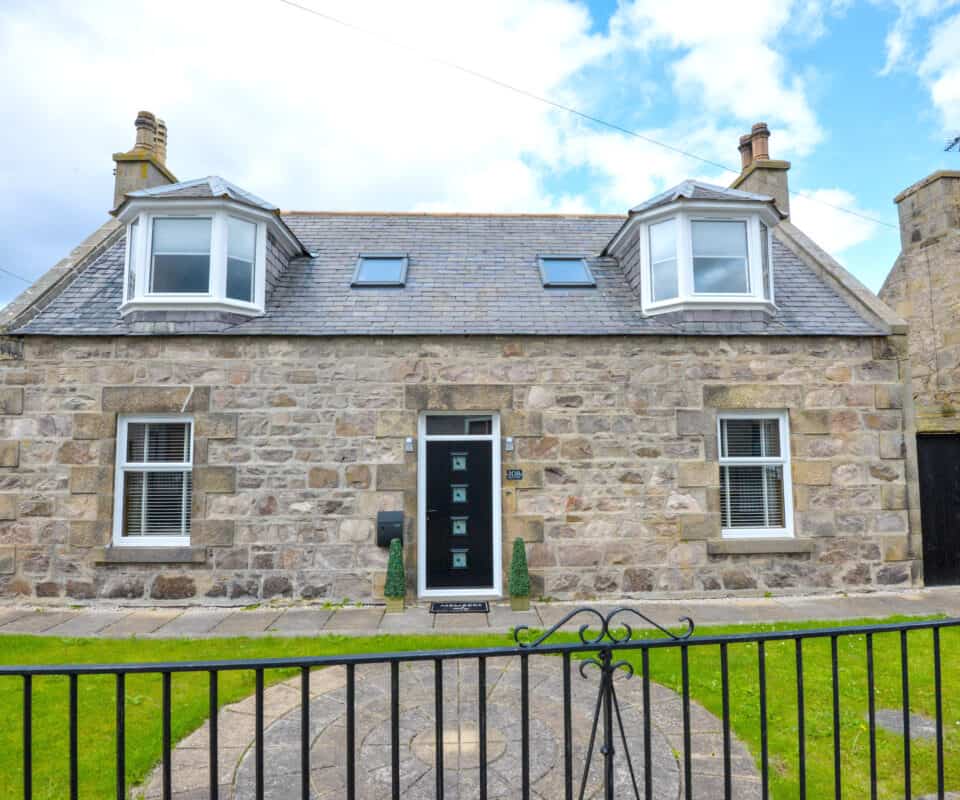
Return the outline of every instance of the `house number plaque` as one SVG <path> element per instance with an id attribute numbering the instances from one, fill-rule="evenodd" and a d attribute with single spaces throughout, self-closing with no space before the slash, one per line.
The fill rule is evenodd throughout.
<path id="1" fill-rule="evenodd" d="M 506 469 L 506 479 L 513 481 L 518 481 L 523 479 L 523 469 Z"/>

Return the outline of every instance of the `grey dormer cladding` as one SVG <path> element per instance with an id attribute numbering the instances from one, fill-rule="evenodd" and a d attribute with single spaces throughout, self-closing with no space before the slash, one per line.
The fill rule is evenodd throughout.
<path id="1" fill-rule="evenodd" d="M 773 197 L 719 186 L 695 180 L 686 180 L 669 189 L 630 209 L 630 214 L 642 213 L 683 199 L 690 200 L 773 203 Z"/>
<path id="2" fill-rule="evenodd" d="M 835 291 L 780 241 L 774 240 L 773 262 L 778 310 L 772 317 L 756 311 L 695 311 L 644 317 L 639 295 L 628 283 L 622 264 L 610 257 L 587 258 L 597 288 L 543 289 L 536 256 L 545 252 L 600 254 L 626 220 L 623 216 L 535 216 L 327 213 L 287 213 L 280 216 L 312 256 L 293 259 L 283 272 L 267 277 L 270 284 L 265 315 L 250 319 L 224 318 L 202 312 L 157 312 L 148 319 L 122 319 L 117 310 L 121 300 L 124 241 L 119 241 L 78 272 L 74 280 L 35 317 L 13 332 L 21 334 L 70 335 L 116 335 L 217 333 L 241 335 L 541 334 L 574 335 L 706 334 L 725 335 L 882 335 L 889 332 Z M 410 260 L 406 286 L 402 289 L 351 289 L 350 282 L 360 252 L 407 252 Z"/>
<path id="3" fill-rule="evenodd" d="M 171 199 L 205 199 L 224 198 L 267 211 L 279 211 L 278 207 L 218 176 L 208 176 L 203 178 L 129 192 L 124 198 L 135 199 L 166 198 Z"/>

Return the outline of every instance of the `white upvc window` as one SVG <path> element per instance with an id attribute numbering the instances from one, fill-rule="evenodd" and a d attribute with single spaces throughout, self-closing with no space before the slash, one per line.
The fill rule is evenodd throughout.
<path id="1" fill-rule="evenodd" d="M 266 256 L 266 221 L 254 214 L 245 217 L 244 212 L 233 208 L 187 207 L 162 212 L 143 209 L 130 218 L 127 225 L 127 244 L 124 275 L 124 302 L 121 314 L 137 309 L 178 310 L 203 308 L 250 315 L 260 314 L 264 311 Z"/>
<path id="2" fill-rule="evenodd" d="M 186 546 L 190 541 L 192 498 L 193 422 L 189 416 L 123 416 L 118 420 L 113 539 L 114 546 Z"/>
<path id="3" fill-rule="evenodd" d="M 644 310 L 648 313 L 662 313 L 683 309 L 733 309 L 737 308 L 774 309 L 769 227 L 761 218 L 761 213 L 747 209 L 723 211 L 676 205 L 668 211 L 651 215 L 643 220 L 640 237 L 643 269 L 642 296 Z"/>
<path id="4" fill-rule="evenodd" d="M 718 415 L 718 432 L 720 475 L 720 499 L 722 536 L 732 538 L 757 537 L 793 537 L 793 510 L 790 465 L 788 415 L 786 411 L 768 412 L 723 412 Z"/>

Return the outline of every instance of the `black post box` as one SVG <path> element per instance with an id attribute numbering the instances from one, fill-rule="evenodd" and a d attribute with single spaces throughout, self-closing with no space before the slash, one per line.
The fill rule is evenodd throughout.
<path id="1" fill-rule="evenodd" d="M 389 548 L 391 540 L 398 537 L 402 542 L 403 534 L 403 511 L 380 511 L 377 515 L 377 546 L 385 548 Z"/>

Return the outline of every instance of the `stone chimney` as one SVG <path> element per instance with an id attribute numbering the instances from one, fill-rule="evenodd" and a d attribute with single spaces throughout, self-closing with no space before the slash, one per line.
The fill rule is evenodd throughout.
<path id="1" fill-rule="evenodd" d="M 113 153 L 115 164 L 115 187 L 113 203 L 114 209 L 120 204 L 127 193 L 141 189 L 176 183 L 178 179 L 166 168 L 167 129 L 163 120 L 157 120 L 154 114 L 148 111 L 140 111 L 135 121 L 136 137 L 134 147 L 127 152 Z"/>
<path id="2" fill-rule="evenodd" d="M 960 322 L 960 205 L 960 171 L 936 171 L 894 197 L 898 209 L 901 244 L 901 252 L 879 292 L 879 297 L 909 324 L 909 360 L 918 432 L 960 432 Z"/>
<path id="3" fill-rule="evenodd" d="M 791 162 L 770 159 L 769 150 L 769 141 L 770 133 L 766 123 L 761 122 L 753 125 L 750 133 L 740 137 L 738 148 L 741 156 L 741 173 L 730 187 L 773 197 L 778 208 L 784 215 L 789 215 L 789 192 L 787 174 Z"/>
<path id="4" fill-rule="evenodd" d="M 960 232 L 960 171 L 941 170 L 934 173 L 903 191 L 894 198 L 898 211 L 902 252 L 928 246 L 948 232 Z"/>

